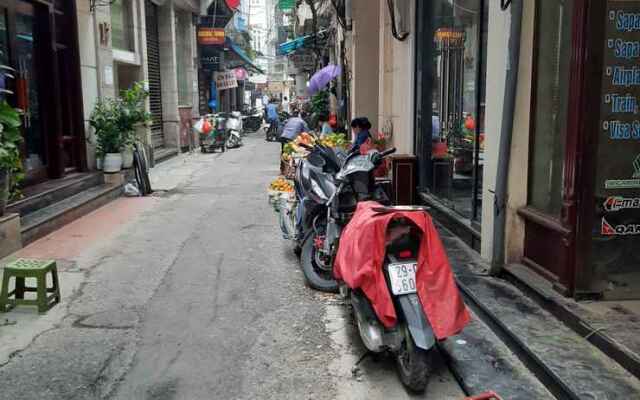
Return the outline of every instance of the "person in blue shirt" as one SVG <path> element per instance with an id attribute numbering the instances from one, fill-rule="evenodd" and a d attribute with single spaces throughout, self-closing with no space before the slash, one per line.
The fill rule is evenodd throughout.
<path id="1" fill-rule="evenodd" d="M 295 140 L 298 135 L 303 132 L 308 132 L 309 128 L 304 118 L 305 117 L 304 112 L 300 113 L 300 114 L 288 119 L 285 123 L 280 139 L 281 142 L 284 143 Z"/>
<path id="2" fill-rule="evenodd" d="M 351 125 L 352 131 L 355 138 L 352 149 L 353 152 L 359 152 L 360 146 L 367 142 L 371 137 L 370 130 L 372 126 L 369 120 L 365 117 L 359 117 L 352 120 Z"/>
<path id="3" fill-rule="evenodd" d="M 273 125 L 277 132 L 279 122 L 278 107 L 276 103 L 275 99 L 271 99 L 269 103 L 266 108 L 267 120 L 267 122 L 270 126 Z"/>

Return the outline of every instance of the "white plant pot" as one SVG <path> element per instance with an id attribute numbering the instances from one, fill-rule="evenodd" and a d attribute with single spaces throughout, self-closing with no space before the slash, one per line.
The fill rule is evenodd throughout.
<path id="1" fill-rule="evenodd" d="M 98 157 L 97 159 L 96 157 L 96 166 L 97 170 L 102 170 L 103 168 L 103 159 L 102 157 Z"/>
<path id="2" fill-rule="evenodd" d="M 133 163 L 133 150 L 131 149 L 126 149 L 121 152 L 122 158 L 122 168 L 127 169 L 132 167 Z"/>
<path id="3" fill-rule="evenodd" d="M 106 173 L 114 173 L 119 172 L 122 168 L 122 162 L 123 162 L 121 153 L 109 153 L 105 155 L 103 163 L 103 171 Z"/>

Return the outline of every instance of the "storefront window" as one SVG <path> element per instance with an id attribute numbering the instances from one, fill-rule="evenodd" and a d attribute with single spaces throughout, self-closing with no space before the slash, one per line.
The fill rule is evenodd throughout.
<path id="1" fill-rule="evenodd" d="M 639 119 L 640 83 L 640 53 L 638 46 L 640 31 L 637 21 L 640 14 L 640 1 L 624 2 L 607 1 L 607 13 L 602 16 L 605 38 L 601 43 L 603 58 L 600 99 L 599 133 L 594 151 L 595 163 L 593 180 L 594 193 L 593 226 L 589 261 L 593 277 L 591 289 L 602 293 L 604 299 L 640 299 L 640 179 L 640 123 Z"/>
<path id="2" fill-rule="evenodd" d="M 117 49 L 128 51 L 135 51 L 134 42 L 133 11 L 131 0 L 116 0 L 111 6 L 112 41 L 113 47 Z"/>
<path id="3" fill-rule="evenodd" d="M 530 161 L 529 184 L 529 205 L 550 215 L 559 216 L 562 204 L 563 171 L 568 111 L 568 104 L 570 72 L 571 35 L 573 0 L 538 0 L 536 15 L 536 51 L 537 57 L 535 61 L 533 124 L 533 138 Z"/>
<path id="4" fill-rule="evenodd" d="M 431 191 L 453 209 L 465 218 L 480 220 L 482 176 L 484 160 L 484 114 L 485 64 L 488 2 L 480 0 L 441 0 L 432 2 L 435 30 L 434 35 L 432 105 L 432 150 L 431 154 L 433 171 Z"/>

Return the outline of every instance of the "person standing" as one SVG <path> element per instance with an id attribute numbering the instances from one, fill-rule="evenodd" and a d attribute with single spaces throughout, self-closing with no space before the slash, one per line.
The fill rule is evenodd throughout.
<path id="1" fill-rule="evenodd" d="M 282 152 L 283 154 L 285 144 L 296 139 L 302 132 L 307 132 L 309 128 L 304 118 L 306 116 L 304 112 L 302 112 L 295 116 L 285 121 L 282 133 L 278 140 L 280 141 L 281 145 L 281 155 L 280 170 L 281 174 L 284 174 L 285 164 L 282 158 Z"/>
<path id="2" fill-rule="evenodd" d="M 282 110 L 288 114 L 291 114 L 289 98 L 286 96 L 283 97 L 282 106 Z"/>

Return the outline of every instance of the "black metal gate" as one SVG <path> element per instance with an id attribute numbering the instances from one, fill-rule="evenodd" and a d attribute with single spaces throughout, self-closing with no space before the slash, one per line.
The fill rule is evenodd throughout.
<path id="1" fill-rule="evenodd" d="M 164 147 L 165 143 L 163 131 L 162 98 L 161 81 L 160 58 L 159 36 L 158 29 L 158 6 L 154 4 L 149 0 L 146 0 L 146 24 L 147 46 L 148 77 L 150 97 L 150 111 L 152 119 L 151 132 L 152 147 L 157 148 Z"/>

